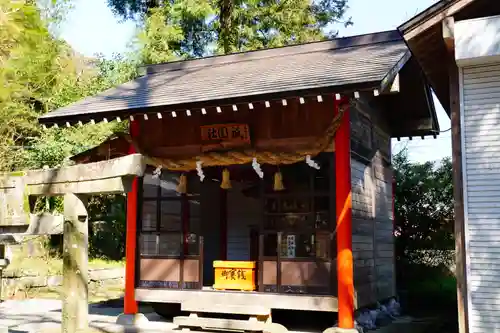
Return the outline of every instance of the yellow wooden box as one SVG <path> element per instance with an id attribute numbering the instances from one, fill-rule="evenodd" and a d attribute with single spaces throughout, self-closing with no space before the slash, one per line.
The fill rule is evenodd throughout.
<path id="1" fill-rule="evenodd" d="M 214 261 L 213 263 L 215 278 L 215 283 L 212 287 L 217 290 L 234 290 L 251 291 L 256 290 L 255 275 L 255 271 L 256 263 L 252 261 Z"/>

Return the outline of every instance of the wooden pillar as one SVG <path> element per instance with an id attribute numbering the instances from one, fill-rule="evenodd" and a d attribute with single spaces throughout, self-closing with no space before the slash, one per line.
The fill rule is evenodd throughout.
<path id="1" fill-rule="evenodd" d="M 337 239 L 337 250 L 338 254 L 337 261 L 338 301 L 338 306 L 339 328 L 346 329 L 354 329 L 354 296 L 353 273 L 352 236 L 352 211 L 351 188 L 351 161 L 350 134 L 350 123 L 349 110 L 346 110 L 342 119 L 341 124 L 335 136 L 335 149 L 336 205 Z M 340 105 L 346 107 L 347 99 L 335 102 L 335 113 L 338 114 Z"/>
<path id="2" fill-rule="evenodd" d="M 224 189 L 220 189 L 220 247 L 220 260 L 227 260 L 228 242 L 228 208 L 227 204 L 228 192 Z"/>
<path id="3" fill-rule="evenodd" d="M 6 264 L 5 251 L 5 245 L 1 244 L 0 245 L 0 261 L 4 261 L 2 262 L 0 262 L 0 304 L 3 300 L 2 295 L 2 281 L 3 271 L 6 267 L 5 262 Z M 2 265 L 3 264 L 5 265 Z"/>
<path id="4" fill-rule="evenodd" d="M 137 177 L 133 180 L 132 189 L 127 195 L 126 239 L 126 258 L 125 281 L 124 310 L 124 314 L 131 315 L 138 313 L 138 307 L 135 298 L 135 279 L 136 275 L 137 247 L 137 240 L 138 236 L 137 231 L 137 220 L 138 190 L 138 179 Z M 139 134 L 139 125 L 138 121 L 130 121 L 130 134 L 132 138 L 137 138 Z M 129 154 L 134 154 L 136 152 L 132 144 L 130 145 Z"/>
<path id="5" fill-rule="evenodd" d="M 457 297 L 459 333 L 465 333 L 469 332 L 468 323 L 467 280 L 466 269 L 465 226 L 463 187 L 461 129 L 459 71 L 455 59 L 454 21 L 454 17 L 446 17 L 442 23 L 443 39 L 448 53 L 447 60 L 449 80 L 450 98 L 451 135 L 452 147 L 452 171 L 453 185 L 455 222 L 454 227 L 456 258 L 456 266 L 455 273 L 457 281 Z"/>
<path id="6" fill-rule="evenodd" d="M 396 188 L 396 177 L 393 169 L 392 184 L 392 209 L 393 227 L 393 234 L 394 234 L 396 227 L 396 217 L 395 206 Z"/>
<path id="7" fill-rule="evenodd" d="M 185 272 L 185 263 L 186 255 L 188 255 L 189 246 L 187 242 L 187 237 L 190 230 L 190 204 L 188 195 L 184 192 L 181 196 L 181 218 L 182 230 L 181 237 L 180 242 L 181 240 L 180 265 L 180 289 L 188 288 L 185 282 L 184 274 Z"/>
<path id="8" fill-rule="evenodd" d="M 87 204 L 87 197 L 73 194 L 66 194 L 64 197 L 64 222 L 63 245 L 63 296 L 62 323 L 63 332 L 85 332 L 88 328 L 88 227 Z"/>

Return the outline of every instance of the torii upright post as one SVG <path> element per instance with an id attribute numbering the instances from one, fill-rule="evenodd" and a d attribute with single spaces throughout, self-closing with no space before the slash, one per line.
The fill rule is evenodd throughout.
<path id="1" fill-rule="evenodd" d="M 82 195 L 66 194 L 64 198 L 63 266 L 63 288 L 64 292 L 63 307 L 63 314 L 62 323 L 67 332 L 79 332 L 88 328 L 88 228 L 87 197 Z"/>

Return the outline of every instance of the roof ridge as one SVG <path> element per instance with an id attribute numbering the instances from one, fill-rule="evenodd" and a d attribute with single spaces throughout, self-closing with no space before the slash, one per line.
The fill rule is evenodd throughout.
<path id="1" fill-rule="evenodd" d="M 378 44 L 402 40 L 402 37 L 398 30 L 389 30 L 380 32 L 345 37 L 341 37 L 324 41 L 318 41 L 272 48 L 222 55 L 206 57 L 188 60 L 182 60 L 160 64 L 145 66 L 147 74 L 153 74 L 198 68 L 202 67 L 224 65 L 230 63 L 237 63 L 247 61 L 264 59 L 276 57 L 318 52 L 330 49 L 334 50 Z"/>

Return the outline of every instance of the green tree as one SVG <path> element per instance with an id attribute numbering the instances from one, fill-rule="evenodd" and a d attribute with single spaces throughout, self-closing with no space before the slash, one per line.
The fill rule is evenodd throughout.
<path id="1" fill-rule="evenodd" d="M 142 51 L 142 60 L 146 63 L 155 63 L 189 57 L 198 57 L 209 54 L 224 54 L 319 40 L 328 37 L 324 30 L 328 26 L 339 23 L 347 25 L 352 23 L 350 19 L 344 20 L 345 11 L 347 7 L 347 0 L 322 0 L 318 1 L 302 0 L 169 0 L 109 0 L 108 3 L 115 13 L 123 18 L 136 20 L 141 24 L 142 32 L 139 38 Z M 328 36 L 335 36 L 338 32 L 332 31 Z"/>
<path id="2" fill-rule="evenodd" d="M 50 166 L 59 165 L 71 155 L 96 144 L 115 130 L 114 125 L 85 126 L 81 129 L 53 129 L 44 133 L 36 121 L 38 116 L 129 80 L 137 75 L 137 64 L 118 56 L 108 60 L 100 56 L 94 59 L 85 58 L 75 53 L 68 44 L 54 37 L 49 30 L 49 24 L 58 21 L 50 17 L 44 18 L 40 9 L 31 1 L 18 1 L 0 0 L 0 170 L 11 170 L 16 168 Z M 59 15 L 62 11 L 56 0 L 45 14 Z M 122 129 L 122 125 L 115 128 Z"/>
<path id="3" fill-rule="evenodd" d="M 450 159 L 446 158 L 439 162 L 413 163 L 409 161 L 407 151 L 403 150 L 394 156 L 393 161 L 396 180 L 395 205 L 396 221 L 396 251 L 399 261 L 404 261 L 410 263 L 437 264 L 449 265 L 453 260 L 453 251 L 454 246 L 453 229 L 454 221 L 452 167 Z"/>
<path id="4" fill-rule="evenodd" d="M 69 162 L 68 158 L 74 155 L 91 148 L 99 144 L 114 133 L 126 131 L 127 122 L 117 123 L 106 123 L 90 124 L 79 127 L 61 128 L 51 128 L 28 140 L 29 148 L 24 150 L 24 168 L 40 168 L 45 166 L 54 167 L 63 165 Z M 66 105 L 88 96 L 94 95 L 112 87 L 133 79 L 137 74 L 137 65 L 116 54 L 113 59 L 106 59 L 101 55 L 92 62 L 92 66 L 81 80 L 70 75 L 57 87 L 57 93 L 52 97 L 54 106 L 58 107 Z"/>
<path id="5" fill-rule="evenodd" d="M 137 76 L 137 63 L 130 61 L 128 57 L 118 56 L 106 60 L 103 56 L 88 58 L 79 55 L 66 43 L 55 36 L 54 31 L 65 12 L 66 0 L 46 0 L 37 2 L 28 0 L 20 1 L 0 0 L 0 171 L 29 168 L 56 167 L 70 163 L 69 157 L 97 145 L 113 133 L 126 130 L 127 122 L 117 123 L 102 123 L 78 127 L 41 129 L 37 121 L 38 116 L 100 92 L 130 80 Z M 123 197 L 109 196 L 93 197 L 90 206 L 90 220 L 106 221 L 104 230 L 97 230 L 92 233 L 91 242 L 92 255 L 105 256 L 120 259 L 123 254 L 123 240 L 125 228 L 123 205 L 124 201 Z M 37 210 L 62 210 L 61 198 L 38 198 Z M 114 206 L 113 213 L 109 213 Z M 54 241 L 59 237 L 52 237 Z"/>
<path id="6" fill-rule="evenodd" d="M 347 6 L 347 0 L 324 0 L 313 2 L 306 0 L 286 0 L 282 1 L 270 0 L 219 0 L 217 4 L 218 16 L 213 22 L 214 29 L 217 35 L 217 53 L 225 53 L 238 52 L 315 41 L 330 37 L 334 37 L 338 34 L 335 30 L 325 35 L 325 29 L 328 25 L 340 23 L 346 25 L 352 24 L 351 19 L 343 20 Z"/>
<path id="7" fill-rule="evenodd" d="M 447 318 L 443 324 L 452 331 L 458 331 L 457 322 L 456 281 L 453 270 L 454 262 L 454 240 L 453 227 L 454 223 L 452 169 L 449 157 L 438 162 L 414 163 L 409 161 L 407 151 L 404 150 L 394 156 L 393 163 L 396 180 L 395 206 L 396 244 L 396 282 L 403 301 L 406 305 L 406 311 L 423 315 L 435 315 L 439 313 L 441 318 Z"/>
<path id="8" fill-rule="evenodd" d="M 204 55 L 208 46 L 213 41 L 210 25 L 205 19 L 213 14 L 213 10 L 208 1 L 204 0 L 182 0 L 171 3 L 167 3 L 161 7 L 153 8 L 149 11 L 149 16 L 145 17 L 143 26 L 138 36 L 140 51 L 140 57 L 139 61 L 146 64 L 152 64 L 187 58 L 200 57 Z"/>
<path id="9" fill-rule="evenodd" d="M 50 107 L 50 100 L 53 89 L 65 76 L 69 62 L 64 53 L 64 44 L 53 39 L 48 30 L 46 24 L 41 18 L 39 9 L 32 2 L 0 0 L 0 164 L 0 170 L 12 169 L 19 161 L 22 151 L 15 146 L 23 146 L 26 138 L 37 135 L 38 129 L 36 122 L 37 115 L 47 111 Z"/>

